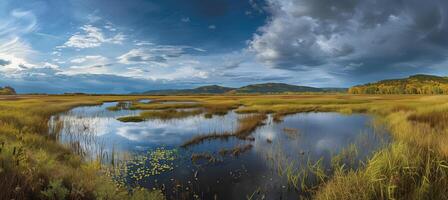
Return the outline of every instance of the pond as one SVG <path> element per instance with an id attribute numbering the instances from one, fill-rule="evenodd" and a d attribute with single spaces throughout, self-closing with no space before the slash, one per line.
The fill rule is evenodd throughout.
<path id="1" fill-rule="evenodd" d="M 330 173 L 331 166 L 336 155 L 347 154 L 351 157 L 341 156 L 344 163 L 356 169 L 359 161 L 364 161 L 376 150 L 387 144 L 390 140 L 384 128 L 375 126 L 371 117 L 364 114 L 343 115 L 338 113 L 300 113 L 287 116 L 280 122 L 275 122 L 270 115 L 262 126 L 258 127 L 252 134 L 253 140 L 242 140 L 232 137 L 224 139 L 210 140 L 185 148 L 179 147 L 185 142 L 197 135 L 230 132 L 238 127 L 238 118 L 243 116 L 232 111 L 220 116 L 206 117 L 202 114 L 181 119 L 163 120 L 151 120 L 135 123 L 126 123 L 115 120 L 119 117 L 139 114 L 140 110 L 125 110 L 111 111 L 106 109 L 118 103 L 110 102 L 99 106 L 86 106 L 75 108 L 67 112 L 56 115 L 50 120 L 51 134 L 55 134 L 59 140 L 87 159 L 100 159 L 105 163 L 121 163 L 126 170 L 120 170 L 115 179 L 121 181 L 123 185 L 162 189 L 169 199 L 245 199 L 250 198 L 257 199 L 296 199 L 301 195 L 307 195 L 306 191 L 288 181 L 286 173 L 290 172 L 296 174 L 310 166 L 320 166 L 326 173 Z M 199 154 L 198 159 L 191 159 Z M 310 180 L 311 185 L 316 183 Z"/>

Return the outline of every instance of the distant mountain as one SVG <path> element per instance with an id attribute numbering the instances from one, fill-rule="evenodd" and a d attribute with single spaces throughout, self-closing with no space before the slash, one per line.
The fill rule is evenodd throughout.
<path id="1" fill-rule="evenodd" d="M 233 90 L 236 88 L 224 87 L 216 85 L 211 85 L 209 86 L 204 86 L 193 89 L 196 93 L 207 93 L 216 94 L 225 93 Z"/>
<path id="2" fill-rule="evenodd" d="M 214 85 L 204 86 L 192 89 L 174 90 L 154 90 L 143 92 L 142 94 L 164 95 L 183 94 L 253 94 L 258 93 L 262 94 L 277 93 L 283 93 L 314 92 L 345 92 L 348 90 L 345 88 L 319 88 L 304 86 L 299 86 L 281 83 L 266 83 L 262 84 L 257 84 L 249 85 L 239 88 L 221 87 L 223 86 Z"/>
<path id="3" fill-rule="evenodd" d="M 160 94 L 164 95 L 175 94 L 221 94 L 234 90 L 235 88 L 224 87 L 216 85 L 211 85 L 207 86 L 204 86 L 192 89 L 187 89 L 173 90 L 175 89 L 169 90 L 171 89 L 165 90 L 153 90 L 144 92 L 144 94 Z"/>
<path id="4" fill-rule="evenodd" d="M 240 93 L 276 93 L 297 92 L 323 92 L 323 89 L 305 86 L 299 86 L 281 83 L 265 83 L 261 84 L 258 84 L 248 85 L 237 89 L 231 92 Z"/>
<path id="5" fill-rule="evenodd" d="M 448 77 L 442 77 L 438 76 L 421 74 L 418 74 L 408 77 L 409 78 L 384 80 L 373 83 L 368 83 L 363 85 L 355 86 L 349 89 L 349 93 L 354 94 L 448 94 Z"/>
<path id="6" fill-rule="evenodd" d="M 0 87 L 0 95 L 14 95 L 16 94 L 16 90 L 15 92 L 14 88 L 7 86 L 5 87 Z"/>

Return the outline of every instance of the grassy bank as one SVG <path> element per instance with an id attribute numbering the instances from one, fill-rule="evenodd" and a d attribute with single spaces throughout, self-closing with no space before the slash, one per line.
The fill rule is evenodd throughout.
<path id="1" fill-rule="evenodd" d="M 48 121 L 52 114 L 65 111 L 73 107 L 81 105 L 94 105 L 99 104 L 103 101 L 112 101 L 124 99 L 135 99 L 139 97 L 109 97 L 103 96 L 99 97 L 83 96 L 21 96 L 12 98 L 6 98 L 0 101 L 0 199 L 164 199 L 160 193 L 141 189 L 129 192 L 123 188 L 116 187 L 115 183 L 102 173 L 102 166 L 96 162 L 85 163 L 82 158 L 72 153 L 68 148 L 61 145 L 54 138 L 48 134 Z"/>
<path id="2" fill-rule="evenodd" d="M 317 199 L 446 199 L 448 191 L 448 145 L 448 96 L 384 95 L 274 95 L 242 96 L 156 96 L 152 97 L 97 96 L 19 96 L 0 98 L 0 191 L 8 191 L 0 194 L 0 199 L 21 199 L 44 198 L 51 199 L 56 196 L 63 196 L 68 199 L 124 199 L 133 197 L 126 191 L 116 187 L 107 177 L 101 176 L 101 166 L 97 163 L 86 163 L 48 135 L 48 120 L 52 114 L 64 111 L 79 105 L 93 105 L 105 101 L 121 101 L 153 98 L 153 103 L 142 103 L 135 101 L 130 108 L 135 109 L 146 109 L 145 117 L 167 119 L 174 117 L 180 117 L 190 114 L 172 110 L 179 108 L 199 108 L 206 114 L 212 115 L 225 113 L 232 109 L 239 113 L 253 113 L 252 118 L 242 119 L 234 133 L 221 134 L 226 138 L 238 135 L 242 138 L 247 138 L 253 130 L 263 122 L 267 113 L 273 113 L 274 121 L 281 121 L 284 116 L 299 112 L 338 112 L 346 114 L 357 113 L 369 113 L 383 120 L 395 140 L 390 145 L 378 152 L 357 170 L 348 169 L 341 166 L 335 167 L 331 177 L 327 178 L 311 193 Z M 209 135 L 199 136 L 192 142 L 221 138 L 220 133 Z M 134 196 L 157 195 L 156 193 L 138 189 Z M 176 101 L 179 103 L 163 104 L 167 101 Z M 195 102 L 194 104 L 181 102 Z"/>

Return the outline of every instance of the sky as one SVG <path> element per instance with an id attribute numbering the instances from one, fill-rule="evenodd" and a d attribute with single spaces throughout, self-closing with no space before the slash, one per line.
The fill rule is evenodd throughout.
<path id="1" fill-rule="evenodd" d="M 130 0 L 0 0 L 0 86 L 10 85 L 20 93 L 53 93 L 76 92 L 99 93 L 125 93 L 164 89 L 181 89 L 213 84 L 234 87 L 257 83 L 277 82 L 318 87 L 345 87 L 383 79 L 406 77 L 413 74 L 422 73 L 444 76 L 448 75 L 448 3 L 442 0 L 285 0 Z"/>

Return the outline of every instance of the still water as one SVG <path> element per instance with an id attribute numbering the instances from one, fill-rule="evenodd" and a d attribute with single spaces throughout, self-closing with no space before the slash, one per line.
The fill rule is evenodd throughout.
<path id="1" fill-rule="evenodd" d="M 116 101 L 97 106 L 88 106 L 75 108 L 67 112 L 53 116 L 49 126 L 60 141 L 88 159 L 100 159 L 107 163 L 121 161 L 128 169 L 120 175 L 120 179 L 128 185 L 162 189 L 169 199 L 246 199 L 250 197 L 254 199 L 297 199 L 299 195 L 308 195 L 303 191 L 296 188 L 286 180 L 283 169 L 289 167 L 295 172 L 311 164 L 320 163 L 325 171 L 330 173 L 331 158 L 351 147 L 357 147 L 354 156 L 356 163 L 346 163 L 356 167 L 358 161 L 363 161 L 376 150 L 387 144 L 389 139 L 383 128 L 372 125 L 373 118 L 363 114 L 344 115 L 337 113 L 302 113 L 286 116 L 282 122 L 275 123 L 270 115 L 264 125 L 256 129 L 251 135 L 256 139 L 252 141 L 229 138 L 225 140 L 212 140 L 181 149 L 181 144 L 195 136 L 202 134 L 231 132 L 237 128 L 240 115 L 230 110 L 226 115 L 207 118 L 202 115 L 170 120 L 151 120 L 135 123 L 126 123 L 115 120 L 119 117 L 133 115 L 137 115 L 140 111 L 132 110 L 109 111 L 106 107 L 115 106 Z M 171 157 L 165 161 L 158 156 L 157 161 L 170 167 L 154 174 L 153 163 L 140 159 L 144 157 L 155 158 L 156 154 L 152 152 L 165 152 L 163 158 Z M 199 153 L 212 154 L 213 160 L 202 159 L 192 162 L 191 155 Z M 219 153 L 224 149 L 231 149 L 235 147 L 248 147 L 236 155 Z M 115 154 L 128 156 L 115 156 Z"/>

